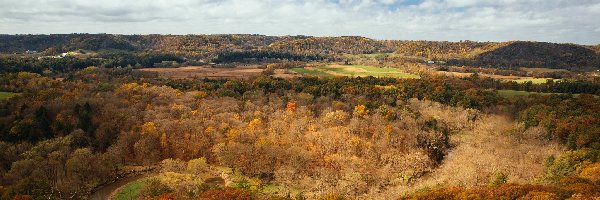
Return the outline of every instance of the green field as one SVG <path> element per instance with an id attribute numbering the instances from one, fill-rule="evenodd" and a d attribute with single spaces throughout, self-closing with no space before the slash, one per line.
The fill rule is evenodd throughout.
<path id="1" fill-rule="evenodd" d="M 533 94 L 538 95 L 550 95 L 554 94 L 559 95 L 563 94 L 564 95 L 568 95 L 568 93 L 549 93 L 531 92 L 526 91 L 508 90 L 497 90 L 498 94 L 501 96 L 507 97 L 516 96 L 528 96 Z M 572 93 L 573 97 L 577 97 L 581 94 L 573 94 Z M 592 95 L 596 98 L 600 98 L 600 97 L 596 95 Z"/>
<path id="2" fill-rule="evenodd" d="M 531 81 L 533 85 L 534 84 L 542 84 L 546 83 L 549 78 L 533 78 L 529 79 L 525 79 L 511 80 L 521 84 Z M 552 79 L 555 81 L 561 80 L 559 79 Z"/>
<path id="3" fill-rule="evenodd" d="M 331 65 L 327 66 L 320 66 L 312 68 L 296 68 L 290 69 L 290 71 L 305 75 L 312 76 L 326 77 L 341 76 L 357 76 L 364 77 L 368 76 L 379 77 L 406 78 L 413 78 L 417 79 L 421 77 L 414 74 L 405 73 L 396 68 L 389 68 L 385 67 L 383 68 L 370 66 L 356 65 L 344 65 L 334 66 Z"/>
<path id="4" fill-rule="evenodd" d="M 550 95 L 554 93 L 545 93 L 531 92 L 525 91 L 507 90 L 497 90 L 498 94 L 501 96 L 527 96 L 532 94 L 545 95 Z"/>
<path id="5" fill-rule="evenodd" d="M 144 186 L 144 183 L 143 179 L 126 184 L 128 185 L 123 186 L 121 190 L 117 193 L 115 199 L 118 200 L 133 200 L 138 199 L 138 197 L 140 193 Z"/>
<path id="6" fill-rule="evenodd" d="M 568 70 L 564 69 L 558 69 L 542 68 L 519 68 L 523 71 L 530 72 L 540 73 L 551 72 L 568 72 Z"/>
<path id="7" fill-rule="evenodd" d="M 333 77 L 335 76 L 324 72 L 323 72 L 315 70 L 312 70 L 304 68 L 291 68 L 293 69 L 289 69 L 289 71 L 295 72 L 299 74 L 301 74 L 307 76 L 328 77 Z"/>
<path id="8" fill-rule="evenodd" d="M 19 94 L 20 93 L 4 92 L 0 92 L 0 100 L 8 99 L 15 96 Z"/>

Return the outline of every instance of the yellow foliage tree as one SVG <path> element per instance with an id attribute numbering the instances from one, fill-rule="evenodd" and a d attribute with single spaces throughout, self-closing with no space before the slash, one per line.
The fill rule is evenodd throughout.
<path id="1" fill-rule="evenodd" d="M 194 97 L 198 99 L 202 99 L 206 97 L 208 94 L 204 91 L 198 91 L 194 93 Z"/>
<path id="2" fill-rule="evenodd" d="M 151 134 L 156 133 L 157 129 L 156 130 L 156 126 L 154 122 L 148 122 L 144 123 L 141 127 L 141 134 Z"/>
<path id="3" fill-rule="evenodd" d="M 260 119 L 256 118 L 253 119 L 253 120 L 249 122 L 248 127 L 251 130 L 255 130 L 258 125 L 259 127 L 262 123 Z"/>
<path id="4" fill-rule="evenodd" d="M 364 105 L 358 104 L 360 105 L 355 106 L 354 111 L 354 115 L 358 117 L 363 117 L 368 115 L 369 114 L 369 110 L 367 109 L 365 105 Z"/>

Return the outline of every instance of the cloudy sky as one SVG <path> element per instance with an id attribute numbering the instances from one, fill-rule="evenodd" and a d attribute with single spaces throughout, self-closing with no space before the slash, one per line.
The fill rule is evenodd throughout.
<path id="1" fill-rule="evenodd" d="M 493 41 L 524 40 L 594 44 L 600 44 L 600 0 L 0 0 L 0 33 L 6 34 L 29 33 L 98 33 L 143 34 L 157 33 L 164 34 L 196 34 L 251 33 L 270 35 L 302 35 L 325 36 L 356 35 L 379 39 L 442 40 L 456 41 L 461 40 Z"/>

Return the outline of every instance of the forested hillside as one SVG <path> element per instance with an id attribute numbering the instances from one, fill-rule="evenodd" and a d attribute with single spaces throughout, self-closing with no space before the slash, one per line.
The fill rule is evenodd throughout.
<path id="1" fill-rule="evenodd" d="M 439 60 L 462 59 L 471 58 L 478 54 L 493 50 L 504 43 L 483 42 L 465 41 L 458 42 L 436 41 L 391 41 L 391 44 L 395 46 L 396 51 L 395 53 L 406 56 L 412 56 L 423 57 L 432 60 Z"/>
<path id="2" fill-rule="evenodd" d="M 68 35 L 0 35 L 0 52 L 9 54 L 16 53 L 22 53 L 28 50 L 39 51 L 46 55 L 54 55 L 69 51 L 84 50 L 98 51 L 103 50 L 116 50 L 134 53 L 165 53 L 178 55 L 183 57 L 222 62 L 238 62 L 242 60 L 264 60 L 268 59 L 287 60 L 306 60 L 321 61 L 325 60 L 344 61 L 343 55 L 394 53 L 410 59 L 443 61 L 446 65 L 499 68 L 504 69 L 515 69 L 521 67 L 579 70 L 591 70 L 600 68 L 600 55 L 598 51 L 598 46 L 587 46 L 571 44 L 561 44 L 534 42 L 479 42 L 467 41 L 455 42 L 433 41 L 411 41 L 377 40 L 361 37 L 331 37 L 285 36 L 281 37 L 257 35 L 120 35 L 98 34 L 72 34 Z"/>
<path id="3" fill-rule="evenodd" d="M 384 41 L 380 41 L 362 37 L 345 36 L 343 37 L 320 37 L 298 38 L 287 38 L 269 45 L 269 48 L 276 51 L 280 51 L 291 52 L 299 54 L 315 54 L 324 55 L 347 54 L 362 54 L 385 53 L 389 53 L 395 50 L 392 44 Z"/>
<path id="4" fill-rule="evenodd" d="M 600 68 L 600 55 L 592 49 L 583 46 L 571 44 L 559 44 L 536 42 L 513 42 L 499 48 L 477 55 L 474 61 L 473 65 L 481 66 L 514 68 L 519 67 L 537 67 L 557 69 L 581 70 L 592 69 L 596 69 Z"/>
<path id="5" fill-rule="evenodd" d="M 103 49 L 112 49 L 132 51 L 142 49 L 145 43 L 142 36 L 128 36 L 118 35 L 96 34 L 55 34 L 51 35 L 0 35 L 0 52 L 9 53 L 24 52 L 28 50 L 41 52 L 46 51 L 49 53 L 56 53 L 72 51 L 81 49 L 97 51 Z"/>

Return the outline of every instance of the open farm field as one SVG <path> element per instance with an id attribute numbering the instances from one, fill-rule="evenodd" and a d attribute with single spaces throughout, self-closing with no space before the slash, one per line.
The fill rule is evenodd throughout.
<path id="1" fill-rule="evenodd" d="M 495 79 L 505 81 L 514 81 L 521 84 L 531 81 L 534 84 L 542 84 L 547 82 L 550 78 L 539 78 L 529 77 L 511 76 L 507 76 L 490 74 L 486 74 L 480 73 L 479 76 L 485 77 L 489 77 Z M 442 71 L 437 72 L 439 73 L 447 76 L 462 77 L 467 77 L 472 75 L 473 73 L 452 72 Z M 561 80 L 559 79 L 551 79 L 555 81 Z"/>
<path id="2" fill-rule="evenodd" d="M 186 66 L 188 67 L 172 68 L 150 68 L 140 69 L 141 71 L 152 72 L 158 72 L 160 77 L 167 78 L 181 79 L 190 78 L 199 78 L 220 79 L 224 78 L 241 79 L 248 79 L 248 78 L 260 76 L 263 71 L 264 70 L 257 67 L 259 66 L 248 66 L 232 68 L 215 68 L 200 66 Z"/>
<path id="3" fill-rule="evenodd" d="M 296 68 L 290 69 L 290 71 L 305 75 L 312 76 L 326 77 L 339 76 L 365 77 L 369 76 L 378 77 L 407 78 L 420 78 L 420 76 L 413 74 L 402 72 L 401 70 L 394 68 L 383 68 L 370 66 L 356 65 L 328 65 L 326 66 L 322 66 L 306 68 Z"/>
<path id="4" fill-rule="evenodd" d="M 541 78 L 523 78 L 521 79 L 511 80 L 509 81 L 514 81 L 518 83 L 522 83 L 531 82 L 534 84 L 543 84 L 547 82 L 548 80 L 552 80 L 556 81 L 560 79 Z"/>
<path id="5" fill-rule="evenodd" d="M 547 93 L 531 92 L 525 91 L 507 90 L 499 90 L 497 91 L 500 96 L 527 96 L 532 94 L 547 95 L 554 94 L 552 93 Z"/>
<path id="6" fill-rule="evenodd" d="M 542 68 L 520 68 L 521 70 L 534 73 L 538 73 L 555 72 L 565 72 L 569 70 L 564 69 L 558 69 Z"/>

